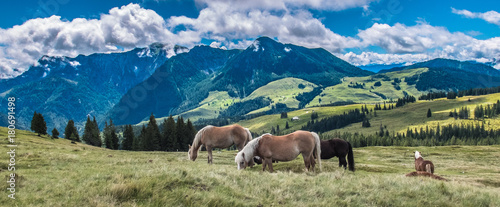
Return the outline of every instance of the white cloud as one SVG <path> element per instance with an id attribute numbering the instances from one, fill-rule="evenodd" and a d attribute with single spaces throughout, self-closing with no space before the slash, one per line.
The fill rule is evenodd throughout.
<path id="1" fill-rule="evenodd" d="M 302 45 L 308 47 L 323 47 L 331 51 L 341 51 L 343 48 L 356 46 L 359 42 L 355 38 L 344 37 L 333 32 L 324 25 L 321 21 L 317 19 L 308 11 L 300 9 L 292 10 L 284 9 L 279 11 L 262 9 L 255 9 L 262 7 L 268 7 L 271 9 L 281 9 L 286 5 L 277 3 L 269 5 L 261 4 L 251 1 L 242 1 L 241 4 L 246 6 L 242 6 L 238 4 L 229 4 L 225 1 L 211 1 L 205 2 L 207 7 L 201 10 L 198 18 L 190 18 L 183 16 L 168 18 L 168 24 L 169 28 L 175 28 L 183 26 L 197 32 L 207 39 L 215 39 L 222 42 L 230 48 L 234 46 L 249 45 L 246 41 L 232 42 L 235 39 L 245 40 L 252 39 L 261 36 L 277 37 L 279 41 L 292 43 Z"/>
<path id="2" fill-rule="evenodd" d="M 89 19 L 77 18 L 70 21 L 63 20 L 58 16 L 53 16 L 46 18 L 39 18 L 28 20 L 23 24 L 7 29 L 0 29 L 0 70 L 4 77 L 14 76 L 19 74 L 28 68 L 28 66 L 35 63 L 37 59 L 44 55 L 67 56 L 75 56 L 79 54 L 88 54 L 98 52 L 108 52 L 117 50 L 120 47 L 126 49 L 145 46 L 154 42 L 164 42 L 168 43 L 174 41 L 183 42 L 179 36 L 172 33 L 167 29 L 163 18 L 153 11 L 142 8 L 136 4 L 131 4 L 111 9 L 108 14 L 101 14 L 100 19 Z M 187 34 L 186 36 L 187 41 L 193 41 Z M 14 68 L 21 69 L 15 73 Z"/>
<path id="3" fill-rule="evenodd" d="M 339 57 L 357 66 L 364 65 L 373 65 L 380 64 L 384 65 L 407 63 L 405 64 L 410 64 L 418 62 L 426 61 L 431 59 L 440 58 L 454 59 L 462 61 L 475 61 L 483 63 L 492 63 L 495 68 L 500 69 L 500 63 L 498 60 L 500 56 L 500 36 L 485 40 L 472 39 L 471 42 L 459 44 L 452 43 L 441 47 L 431 47 L 419 53 L 400 53 L 402 54 L 392 53 L 384 54 L 372 52 L 363 52 L 359 54 L 351 52 L 344 54 L 335 54 Z"/>
<path id="4" fill-rule="evenodd" d="M 360 7 L 365 12 L 369 11 L 369 4 L 375 0 L 355 0 L 351 1 L 335 0 L 278 0 L 274 1 L 260 0 L 250 1 L 240 0 L 236 3 L 229 0 L 195 0 L 200 10 L 198 17 L 172 16 L 165 20 L 153 10 L 145 9 L 136 4 L 113 8 L 106 14 L 101 14 L 99 19 L 87 19 L 79 18 L 68 21 L 56 16 L 28 20 L 23 24 L 7 29 L 0 29 L 0 78 L 12 77 L 21 73 L 43 55 L 73 56 L 98 52 L 111 52 L 123 49 L 127 50 L 136 47 L 142 47 L 155 42 L 192 46 L 200 43 L 202 39 L 213 41 L 211 47 L 226 48 L 247 48 L 258 36 L 269 36 L 283 42 L 312 48 L 321 47 L 356 65 L 407 63 L 421 61 L 439 57 L 463 60 L 476 60 L 484 62 L 498 62 L 500 55 L 500 37 L 483 40 L 474 39 L 473 33 L 451 32 L 444 27 L 437 27 L 424 22 L 418 22 L 413 27 L 398 23 L 392 25 L 376 23 L 364 30 L 359 30 L 357 36 L 349 37 L 340 35 L 325 26 L 322 21 L 314 16 L 309 10 L 334 11 Z M 453 12 L 471 18 L 482 18 L 495 24 L 499 22 L 498 12 L 475 13 L 465 10 L 457 10 L 452 8 Z M 366 48 L 381 47 L 386 54 L 371 52 Z M 360 53 L 341 53 L 350 48 L 358 49 Z M 21 71 L 13 71 L 17 67 Z"/>
<path id="5" fill-rule="evenodd" d="M 273 1 L 265 0 L 250 0 L 252 1 L 244 0 L 195 0 L 196 4 L 200 7 L 212 7 L 216 5 L 228 5 L 230 4 L 233 9 L 238 10 L 258 9 L 259 10 L 284 10 L 300 8 L 308 8 L 316 10 L 329 11 L 339 11 L 352 8 L 360 8 L 367 9 L 370 3 L 378 0 L 348 0 L 350 1 L 342 0 L 271 0 Z"/>
<path id="6" fill-rule="evenodd" d="M 482 19 L 490 23 L 500 26 L 500 13 L 497 12 L 492 10 L 492 11 L 485 12 L 483 13 L 477 12 L 473 12 L 466 10 L 458 10 L 454 8 L 451 8 L 453 13 L 469 18 L 477 18 Z"/>
<path id="7" fill-rule="evenodd" d="M 392 26 L 385 24 L 380 24 L 376 23 L 371 27 L 365 30 L 360 30 L 357 36 L 360 42 L 360 48 L 366 48 L 372 46 L 380 47 L 388 53 L 386 54 L 365 51 L 358 54 L 351 52 L 339 56 L 345 60 L 356 65 L 389 64 L 412 63 L 423 61 L 436 58 L 444 58 L 462 60 L 462 61 L 469 60 L 494 63 L 500 56 L 500 37 L 497 37 L 484 40 L 479 40 L 460 32 L 449 32 L 446 28 L 433 26 L 425 22 L 419 22 L 413 26 L 408 26 L 397 23 Z"/>
<path id="8" fill-rule="evenodd" d="M 383 54 L 372 52 L 363 52 L 360 54 L 356 54 L 351 52 L 344 54 L 335 54 L 340 58 L 357 66 L 370 65 L 385 65 L 398 64 L 413 63 L 420 62 L 432 59 L 432 57 L 426 54 Z"/>
<path id="9" fill-rule="evenodd" d="M 362 41 L 362 45 L 365 46 L 375 45 L 381 47 L 390 53 L 407 53 L 424 52 L 429 49 L 433 48 L 437 48 L 452 44 L 455 45 L 463 45 L 475 39 L 460 32 L 451 33 L 445 28 L 432 26 L 424 22 L 419 22 L 414 26 L 408 26 L 397 23 L 393 26 L 390 26 L 386 24 L 380 24 L 376 23 L 371 27 L 365 30 L 360 30 L 358 36 Z"/>

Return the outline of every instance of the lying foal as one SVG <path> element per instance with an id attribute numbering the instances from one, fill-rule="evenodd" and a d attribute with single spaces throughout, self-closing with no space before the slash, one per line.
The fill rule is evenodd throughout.
<path id="1" fill-rule="evenodd" d="M 425 171 L 432 174 L 434 173 L 434 166 L 432 162 L 428 160 L 424 160 L 420 153 L 421 152 L 415 151 L 415 167 L 416 171 Z"/>

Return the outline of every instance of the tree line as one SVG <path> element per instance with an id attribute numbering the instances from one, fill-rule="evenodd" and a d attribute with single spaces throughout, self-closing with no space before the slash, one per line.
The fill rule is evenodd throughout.
<path id="1" fill-rule="evenodd" d="M 476 96 L 492 94 L 496 93 L 500 93 L 500 85 L 499 87 L 483 88 L 477 88 L 465 90 L 453 91 L 446 92 L 442 91 L 436 92 L 430 92 L 426 94 L 424 94 L 419 97 L 419 100 L 433 100 L 435 99 L 447 97 L 447 99 L 455 99 L 456 97 L 471 96 Z"/>
<path id="2" fill-rule="evenodd" d="M 456 125 L 438 126 L 434 128 L 427 126 L 425 128 L 415 129 L 407 129 L 407 133 L 391 133 L 383 127 L 381 125 L 381 132 L 376 132 L 375 134 L 367 135 L 355 133 L 343 132 L 334 132 L 330 134 L 321 135 L 322 139 L 341 138 L 350 142 L 353 147 L 382 146 L 437 146 L 460 145 L 496 145 L 500 144 L 500 129 L 494 129 L 486 130 L 484 124 L 464 124 Z"/>
<path id="3" fill-rule="evenodd" d="M 336 115 L 324 118 L 320 120 L 311 119 L 306 125 L 302 127 L 302 130 L 312 131 L 316 132 L 321 133 L 332 130 L 341 128 L 353 123 L 362 122 L 366 117 L 364 108 L 363 110 L 358 109 L 354 109 L 339 115 Z"/>
<path id="4" fill-rule="evenodd" d="M 88 115 L 81 140 L 73 120 L 69 120 L 64 132 L 64 137 L 73 142 L 83 142 L 90 145 L 100 147 L 116 150 L 121 149 L 125 150 L 144 151 L 188 151 L 188 145 L 194 137 L 197 131 L 189 119 L 185 122 L 183 117 L 179 116 L 176 122 L 171 115 L 160 124 L 157 124 L 155 117 L 151 114 L 148 125 L 143 125 L 140 131 L 134 132 L 134 127 L 131 125 L 124 126 L 123 134 L 119 132 L 111 119 L 105 122 L 105 126 L 102 132 L 101 132 L 94 116 L 92 121 Z M 36 133 L 46 135 L 46 124 L 43 117 L 40 113 L 35 112 L 31 124 L 31 130 Z M 52 131 L 52 138 L 59 138 L 59 133 L 55 127 Z"/>

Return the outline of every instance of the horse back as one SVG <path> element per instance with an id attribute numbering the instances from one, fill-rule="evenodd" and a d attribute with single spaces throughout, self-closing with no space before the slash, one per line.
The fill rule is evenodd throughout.
<path id="1" fill-rule="evenodd" d="M 321 159 L 329 159 L 336 156 L 339 157 L 343 156 L 344 157 L 348 154 L 349 150 L 349 144 L 345 140 L 334 138 L 335 139 L 327 140 L 322 140 L 321 143 Z"/>
<path id="2" fill-rule="evenodd" d="M 302 131 L 299 131 L 283 136 L 263 135 L 259 141 L 259 145 L 257 149 L 257 154 L 262 157 L 268 158 L 272 158 L 278 161 L 289 161 L 294 159 L 301 153 L 310 153 L 314 150 L 315 144 L 314 138 L 310 132 Z"/>
<path id="3" fill-rule="evenodd" d="M 239 125 L 235 124 L 230 126 L 218 127 L 213 127 L 207 131 L 205 135 L 202 138 L 202 143 L 209 145 L 213 147 L 221 148 L 225 148 L 229 147 L 234 144 L 238 144 L 242 142 L 245 143 L 247 136 L 245 129 Z"/>

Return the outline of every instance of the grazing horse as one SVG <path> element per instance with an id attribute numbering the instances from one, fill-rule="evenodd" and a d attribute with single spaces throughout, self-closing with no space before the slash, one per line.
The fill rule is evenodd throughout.
<path id="1" fill-rule="evenodd" d="M 416 151 L 415 152 L 415 167 L 416 171 L 425 171 L 425 172 L 433 174 L 434 172 L 434 166 L 432 162 L 428 160 L 424 160 L 420 152 Z"/>
<path id="2" fill-rule="evenodd" d="M 240 127 L 242 126 L 235 124 L 229 126 L 221 127 L 217 127 L 209 125 L 199 130 L 194 139 L 191 147 L 189 144 L 188 158 L 194 162 L 196 158 L 201 145 L 204 145 L 207 150 L 208 154 L 208 163 L 212 165 L 212 148 L 228 148 L 234 144 L 239 151 L 253 138 L 250 132 L 247 128 Z M 253 162 L 249 164 L 253 165 Z"/>
<path id="3" fill-rule="evenodd" d="M 321 170 L 321 159 L 319 159 L 321 152 L 320 140 L 318 135 L 314 132 L 302 131 L 297 131 L 290 134 L 282 136 L 274 136 L 270 134 L 265 134 L 251 141 L 236 155 L 235 160 L 239 169 L 244 169 L 253 161 L 254 155 L 263 158 L 263 172 L 269 165 L 269 171 L 273 173 L 272 161 L 290 161 L 296 158 L 301 153 L 303 157 L 305 166 L 308 171 L 314 169 L 316 163 L 313 155 L 315 152 Z"/>
<path id="4" fill-rule="evenodd" d="M 354 160 L 352 147 L 350 143 L 344 140 L 336 138 L 329 140 L 322 140 L 321 143 L 321 159 L 328 159 L 332 158 L 336 156 L 339 158 L 339 167 L 343 166 L 345 170 L 347 168 L 347 164 L 349 164 L 349 170 L 354 172 L 355 170 Z M 347 156 L 347 161 L 349 162 L 346 162 L 346 154 Z"/>

